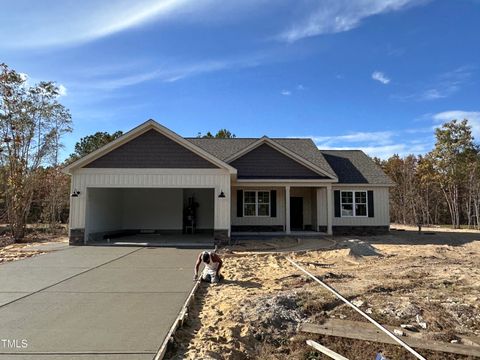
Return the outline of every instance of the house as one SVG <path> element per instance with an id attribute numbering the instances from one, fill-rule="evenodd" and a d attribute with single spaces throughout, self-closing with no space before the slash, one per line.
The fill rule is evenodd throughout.
<path id="1" fill-rule="evenodd" d="M 289 234 L 299 231 L 312 231 L 329 234 L 362 233 L 381 233 L 389 231 L 389 188 L 393 183 L 372 160 L 359 150 L 318 150 L 311 139 L 287 138 L 238 138 L 228 139 L 184 138 L 153 120 L 149 120 L 114 141 L 67 166 L 64 171 L 72 175 L 70 214 L 70 244 L 77 245 L 84 244 L 122 233 L 155 232 L 179 233 L 183 232 L 210 233 L 218 241 L 227 241 L 235 232 L 274 232 Z"/>

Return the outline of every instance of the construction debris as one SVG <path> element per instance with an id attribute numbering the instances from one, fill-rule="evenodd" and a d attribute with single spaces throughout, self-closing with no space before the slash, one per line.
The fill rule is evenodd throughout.
<path id="1" fill-rule="evenodd" d="M 331 319 L 323 324 L 318 324 L 304 323 L 299 326 L 299 330 L 304 332 L 311 333 L 369 341 L 392 344 L 396 343 L 393 339 L 387 336 L 373 325 L 363 322 L 345 320 Z M 407 337 L 409 343 L 413 348 L 424 349 L 463 355 L 480 356 L 480 346 L 470 346 L 457 343 L 448 343 L 432 341 L 417 337 Z M 396 330 L 390 326 L 385 326 L 393 331 Z"/>

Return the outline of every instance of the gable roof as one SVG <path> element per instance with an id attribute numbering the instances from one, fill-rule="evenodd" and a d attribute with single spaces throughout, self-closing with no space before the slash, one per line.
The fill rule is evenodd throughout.
<path id="1" fill-rule="evenodd" d="M 303 159 L 303 162 L 310 163 L 313 168 L 327 176 L 336 180 L 337 176 L 329 164 L 318 150 L 312 139 L 298 138 L 265 138 L 227 138 L 229 139 L 206 138 L 185 138 L 188 140 L 201 147 L 213 155 L 224 161 L 228 162 L 238 157 L 236 155 L 241 154 L 256 144 L 260 145 L 262 139 L 270 144 L 276 144 L 277 148 L 281 148 L 293 153 L 294 157 Z"/>
<path id="2" fill-rule="evenodd" d="M 66 166 L 63 171 L 67 173 L 71 173 L 75 169 L 83 167 L 118 148 L 136 138 L 152 130 L 156 131 L 178 144 L 184 147 L 204 159 L 216 165 L 221 168 L 228 170 L 232 174 L 236 174 L 236 169 L 208 152 L 163 126 L 152 119 L 150 119 L 111 142 L 91 153 L 81 158 Z"/>
<path id="3" fill-rule="evenodd" d="M 338 177 L 339 183 L 350 184 L 363 184 L 386 185 L 390 186 L 395 184 L 373 160 L 360 150 L 319 150 L 319 151 L 334 170 Z"/>
<path id="4" fill-rule="evenodd" d="M 370 157 L 360 150 L 319 150 L 313 140 L 304 138 L 268 138 L 332 174 L 336 175 L 339 184 L 360 184 L 383 185 L 389 186 L 394 185 L 393 181 L 385 174 L 381 168 L 376 165 Z M 223 160 L 227 160 L 237 153 L 243 150 L 259 140 L 258 138 L 239 138 L 227 139 L 205 138 L 186 138 L 190 141 L 201 147 L 213 155 Z"/>

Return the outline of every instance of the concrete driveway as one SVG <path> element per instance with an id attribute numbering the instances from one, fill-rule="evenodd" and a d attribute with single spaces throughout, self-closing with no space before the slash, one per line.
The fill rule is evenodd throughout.
<path id="1" fill-rule="evenodd" d="M 199 249 L 120 247 L 97 247 L 74 247 L 28 259 L 0 265 L 0 359 L 106 359 L 152 359 L 163 341 L 193 286 L 193 267 Z"/>

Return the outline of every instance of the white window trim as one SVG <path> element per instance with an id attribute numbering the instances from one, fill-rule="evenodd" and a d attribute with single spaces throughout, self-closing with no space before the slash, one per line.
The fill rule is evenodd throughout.
<path id="1" fill-rule="evenodd" d="M 342 218 L 351 218 L 355 217 L 355 218 L 359 217 L 361 218 L 368 217 L 368 191 L 366 190 L 341 190 L 340 193 L 340 214 Z M 358 193 L 356 192 L 361 192 L 365 193 L 366 197 L 366 202 L 364 203 L 360 203 L 361 205 L 365 204 L 366 208 L 366 215 L 356 215 L 356 204 L 355 193 Z M 345 192 L 352 192 L 352 203 L 345 203 L 348 204 L 352 204 L 352 209 L 353 215 L 343 215 L 342 211 L 343 209 L 342 207 L 343 203 L 342 198 L 343 200 L 342 195 Z"/>
<path id="2" fill-rule="evenodd" d="M 252 190 L 248 189 L 250 190 L 244 190 L 243 193 L 243 210 L 243 217 L 271 217 L 271 190 Z M 245 196 L 246 192 L 254 192 L 255 194 L 255 215 L 246 215 L 245 212 L 245 204 L 246 204 L 245 200 Z M 258 215 L 258 209 L 259 205 L 258 198 L 258 193 L 260 192 L 267 192 L 269 195 L 269 202 L 267 203 L 262 203 L 262 205 L 264 204 L 268 204 L 268 214 L 266 215 Z M 246 203 L 249 204 L 254 204 L 252 203 Z"/>

